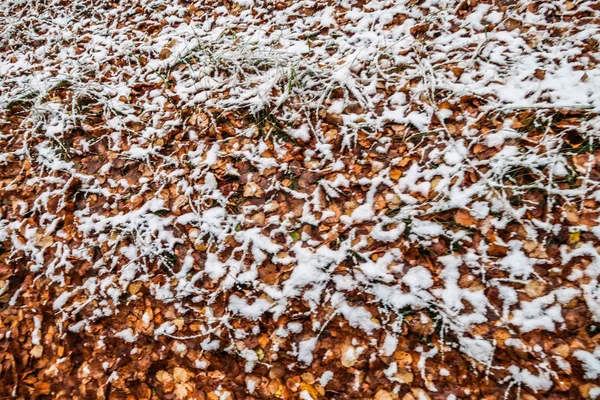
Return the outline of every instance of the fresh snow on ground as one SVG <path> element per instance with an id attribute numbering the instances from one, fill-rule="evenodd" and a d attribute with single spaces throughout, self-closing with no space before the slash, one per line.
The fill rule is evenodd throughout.
<path id="1" fill-rule="evenodd" d="M 246 361 L 247 374 L 261 361 L 255 351 L 235 346 L 235 340 L 258 335 L 269 325 L 282 341 L 303 335 L 288 353 L 303 367 L 313 364 L 318 343 L 334 318 L 380 341 L 380 354 L 394 355 L 406 314 L 424 309 L 443 339 L 435 346 L 421 351 L 417 374 L 427 383 L 426 365 L 452 347 L 513 387 L 549 391 L 560 368 L 547 348 L 540 352 L 525 344 L 520 351 L 540 360 L 534 367 L 496 363 L 495 352 L 530 332 L 565 332 L 571 329 L 568 314 L 575 306 L 589 323 L 600 324 L 600 266 L 598 212 L 600 197 L 600 55 L 599 9 L 595 1 L 489 2 L 442 0 L 410 1 L 239 1 L 222 3 L 160 0 L 67 2 L 4 0 L 0 6 L 0 170 L 0 241 L 2 262 L 52 289 L 46 303 L 61 317 L 61 330 L 83 334 L 141 299 L 173 306 L 176 315 L 160 324 L 145 316 L 144 325 L 155 324 L 149 337 L 199 337 L 203 350 L 235 352 Z M 600 374 L 599 350 L 583 342 L 571 358 L 592 382 Z M 134 325 L 105 332 L 133 345 L 144 335 Z M 28 287 L 4 285 L 0 291 L 11 296 L 11 306 L 26 303 Z M 177 319 L 192 315 L 201 320 L 200 330 L 191 333 Z M 41 325 L 51 323 L 36 316 L 32 341 L 39 345 Z M 508 332 L 501 344 L 486 326 Z M 335 377 L 329 370 L 318 378 L 323 387 Z M 388 366 L 390 382 L 400 381 Z M 313 398 L 307 390 L 299 398 Z"/>

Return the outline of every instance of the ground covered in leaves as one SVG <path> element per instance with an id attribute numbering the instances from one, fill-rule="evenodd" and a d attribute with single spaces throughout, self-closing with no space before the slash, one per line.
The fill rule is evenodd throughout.
<path id="1" fill-rule="evenodd" d="M 595 398 L 600 396 L 600 3 L 592 0 L 521 1 L 503 0 L 178 1 L 174 0 L 3 0 L 0 9 L 0 398 L 206 399 L 528 399 Z"/>

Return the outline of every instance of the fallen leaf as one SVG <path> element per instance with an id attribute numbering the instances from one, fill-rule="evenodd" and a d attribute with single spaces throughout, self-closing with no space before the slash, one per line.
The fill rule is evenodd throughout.
<path id="1" fill-rule="evenodd" d="M 175 367 L 173 371 L 173 377 L 177 382 L 184 383 L 188 381 L 189 379 L 189 373 L 184 369 L 179 367 Z"/>

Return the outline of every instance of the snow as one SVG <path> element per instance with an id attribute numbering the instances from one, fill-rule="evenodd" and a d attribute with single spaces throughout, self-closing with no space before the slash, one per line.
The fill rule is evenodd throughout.
<path id="1" fill-rule="evenodd" d="M 212 340 L 209 338 L 207 338 L 201 342 L 201 346 L 202 350 L 207 351 L 212 351 L 216 350 L 220 348 L 220 340 Z"/>
<path id="2" fill-rule="evenodd" d="M 372 219 L 374 215 L 372 203 L 366 203 L 356 208 L 352 214 L 352 218 L 355 222 L 359 222 L 366 221 Z"/>
<path id="3" fill-rule="evenodd" d="M 298 345 L 298 360 L 306 364 L 307 365 L 311 365 L 313 361 L 313 351 L 317 343 L 318 337 L 314 337 L 307 340 L 301 341 Z"/>
<path id="4" fill-rule="evenodd" d="M 440 225 L 434 222 L 415 220 L 411 226 L 411 232 L 419 236 L 424 237 L 440 236 L 444 234 L 444 230 Z"/>
<path id="5" fill-rule="evenodd" d="M 301 323 L 295 322 L 291 322 L 287 324 L 287 328 L 290 332 L 295 333 L 299 333 L 301 332 L 303 328 Z"/>
<path id="6" fill-rule="evenodd" d="M 482 363 L 487 365 L 492 359 L 494 351 L 494 346 L 489 341 L 482 339 L 473 339 L 464 337 L 460 339 L 461 349 L 468 355 L 474 359 Z"/>
<path id="7" fill-rule="evenodd" d="M 411 291 L 416 293 L 424 289 L 428 289 L 433 285 L 433 281 L 429 270 L 421 266 L 415 266 L 417 267 L 410 268 L 402 278 L 403 283 L 410 287 Z"/>
<path id="8" fill-rule="evenodd" d="M 332 380 L 334 376 L 333 372 L 329 371 L 325 371 L 319 378 L 318 380 L 320 384 L 324 387 L 326 387 L 328 383 Z"/>
<path id="9" fill-rule="evenodd" d="M 218 280 L 226 274 L 227 269 L 226 265 L 221 262 L 216 254 L 212 253 L 208 253 L 207 258 L 205 265 L 204 271 L 210 278 L 214 280 Z"/>
<path id="10" fill-rule="evenodd" d="M 172 334 L 176 331 L 177 327 L 176 326 L 173 322 L 167 321 L 162 324 L 157 328 L 154 331 L 154 336 L 167 335 L 167 336 Z"/>
<path id="11" fill-rule="evenodd" d="M 520 327 L 523 332 L 529 332 L 536 329 L 544 329 L 553 332 L 556 328 L 556 322 L 563 322 L 560 305 L 552 305 L 555 299 L 553 295 L 547 295 L 528 302 L 521 302 L 521 308 L 514 311 L 511 323 Z"/>
<path id="12" fill-rule="evenodd" d="M 136 341 L 138 336 L 137 334 L 134 334 L 131 328 L 128 328 L 116 333 L 115 336 L 116 337 L 120 338 L 129 343 L 132 343 Z"/>
<path id="13" fill-rule="evenodd" d="M 304 390 L 300 392 L 300 399 L 305 400 L 314 400 L 313 398 L 308 391 Z"/>
<path id="14" fill-rule="evenodd" d="M 248 391 L 250 394 L 254 393 L 256 386 L 256 381 L 251 379 L 246 382 L 246 387 Z"/>
<path id="15" fill-rule="evenodd" d="M 522 383 L 531 389 L 535 392 L 548 390 L 552 385 L 552 381 L 550 375 L 547 371 L 542 372 L 538 375 L 533 374 L 527 369 L 520 369 L 516 366 L 510 366 L 508 369 L 512 375 L 513 379 L 517 382 Z"/>
<path id="16" fill-rule="evenodd" d="M 504 269 L 509 272 L 511 278 L 529 278 L 534 272 L 533 268 L 536 263 L 536 261 L 526 256 L 521 249 L 522 243 L 517 241 L 512 241 L 508 243 L 510 246 L 510 250 L 507 256 L 502 259 L 499 264 Z"/>
<path id="17" fill-rule="evenodd" d="M 584 350 L 577 350 L 573 352 L 573 356 L 580 360 L 582 363 L 583 368 L 585 372 L 585 379 L 597 379 L 600 374 L 600 347 L 599 345 L 593 353 L 588 352 Z"/>
<path id="18" fill-rule="evenodd" d="M 34 321 L 34 330 L 32 333 L 32 337 L 31 341 L 33 345 L 39 345 L 41 342 L 41 334 L 42 322 L 39 316 L 35 316 L 33 317 Z"/>
<path id="19" fill-rule="evenodd" d="M 254 368 L 255 365 L 258 360 L 258 356 L 255 351 L 248 349 L 244 349 L 239 353 L 241 357 L 245 359 L 246 360 L 245 369 L 246 373 L 251 373 Z"/>
<path id="20" fill-rule="evenodd" d="M 381 350 L 384 355 L 388 357 L 392 355 L 395 352 L 398 345 L 398 338 L 394 335 L 387 333 L 382 347 Z"/>
<path id="21" fill-rule="evenodd" d="M 64 292 L 57 298 L 56 298 L 53 304 L 53 308 L 56 310 L 60 310 L 66 303 L 71 296 L 72 294 L 69 292 Z"/>
<path id="22" fill-rule="evenodd" d="M 236 314 L 240 314 L 250 319 L 258 320 L 271 306 L 270 302 L 264 299 L 256 299 L 251 305 L 244 299 L 235 295 L 230 297 L 228 309 Z"/>
<path id="23" fill-rule="evenodd" d="M 312 364 L 321 333 L 330 321 L 313 319 L 326 314 L 379 343 L 378 354 L 391 358 L 399 344 L 401 328 L 389 328 L 387 318 L 404 321 L 404 311 L 433 310 L 459 352 L 478 363 L 488 364 L 497 350 L 495 343 L 472 334 L 479 323 L 511 328 L 506 345 L 537 353 L 518 338 L 537 330 L 564 331 L 567 305 L 577 299 L 595 322 L 600 321 L 598 229 L 593 201 L 600 199 L 593 149 L 599 139 L 600 77 L 597 54 L 583 49 L 599 36 L 593 17 L 562 32 L 565 22 L 549 22 L 546 13 L 550 6 L 567 13 L 565 1 L 508 12 L 495 3 L 466 6 L 460 1 L 335 3 L 295 2 L 288 8 L 250 0 L 235 0 L 236 7 L 174 4 L 135 17 L 156 28 L 152 35 L 126 20 L 131 7 L 117 4 L 109 12 L 90 6 L 94 19 L 77 19 L 70 4 L 54 4 L 52 24 L 45 24 L 43 36 L 35 28 L 39 16 L 26 1 L 22 17 L 9 17 L 16 0 L 0 3 L 0 18 L 10 31 L 22 30 L 23 38 L 6 33 L 0 42 L 15 54 L 0 59 L 0 108 L 6 120 L 15 101 L 32 101 L 22 112 L 23 123 L 8 125 L 9 146 L 1 133 L 0 170 L 26 169 L 0 182 L 2 193 L 20 200 L 0 210 L 0 245 L 35 281 L 44 280 L 55 295 L 47 300 L 66 330 L 82 333 L 142 298 L 176 310 L 164 322 L 145 310 L 140 319 L 155 337 L 185 335 L 188 327 L 174 322 L 184 314 L 202 319 L 201 348 L 205 352 L 233 349 L 230 338 L 274 333 L 286 342 L 304 368 Z M 511 381 L 540 392 L 552 386 L 552 367 L 539 364 L 529 370 L 520 365 L 510 366 Z M 598 349 L 585 348 L 573 353 L 589 380 L 598 379 Z M 10 293 L 10 308 L 29 299 L 28 286 L 13 288 L 8 279 L 0 285 L 2 295 Z M 40 344 L 50 319 L 33 315 L 32 345 Z M 91 123 L 76 101 L 89 97 L 98 108 L 98 124 Z M 249 374 L 259 360 L 256 351 L 236 348 Z M 121 325 L 113 336 L 133 344 L 142 333 Z M 313 320 L 301 324 L 292 318 L 300 302 Z M 577 222 L 565 221 L 562 206 L 574 204 Z M 456 221 L 458 209 L 475 219 L 469 228 Z M 65 79 L 69 84 L 67 99 L 56 95 L 55 87 Z M 569 269 L 568 279 L 559 284 L 553 273 Z M 34 200 L 13 196 L 12 191 L 36 193 Z M 83 266 L 89 272 L 74 280 L 70 275 Z M 543 294 L 530 294 L 529 286 L 544 285 Z M 442 357 L 423 350 L 420 367 L 431 357 Z M 324 387 L 334 376 L 330 371 L 319 378 Z M 391 380 L 398 365 L 391 363 L 385 369 Z M 571 136 L 583 138 L 585 145 L 570 144 Z M 578 153 L 589 153 L 589 160 L 579 164 Z M 264 332 L 266 322 L 275 322 L 274 332 Z M 569 2 L 579 11 L 590 2 Z M 563 227 L 574 239 L 560 240 Z M 139 283 L 146 289 L 132 294 Z"/>
<path id="24" fill-rule="evenodd" d="M 380 325 L 376 322 L 374 322 L 372 314 L 363 307 L 353 307 L 347 304 L 344 304 L 339 307 L 340 314 L 341 313 L 352 327 L 359 328 L 366 332 L 366 333 L 370 333 L 374 330 L 379 329 Z"/>

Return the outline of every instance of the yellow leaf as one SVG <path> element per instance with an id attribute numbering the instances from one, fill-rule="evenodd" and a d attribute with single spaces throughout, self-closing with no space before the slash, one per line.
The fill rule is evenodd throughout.
<path id="1" fill-rule="evenodd" d="M 134 295 L 138 293 L 141 288 L 143 283 L 139 281 L 131 283 L 128 287 L 128 290 L 130 294 Z"/>
<path id="2" fill-rule="evenodd" d="M 581 232 L 579 231 L 575 231 L 570 233 L 568 241 L 568 244 L 573 244 L 579 242 Z"/>
<path id="3" fill-rule="evenodd" d="M 302 391 L 306 391 L 313 399 L 317 399 L 319 398 L 319 394 L 316 388 L 313 386 L 303 382 L 302 384 L 301 382 L 300 389 Z"/>
<path id="4" fill-rule="evenodd" d="M 401 177 L 403 173 L 402 170 L 394 168 L 390 170 L 390 178 L 393 180 L 397 180 Z"/>

